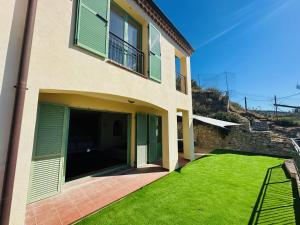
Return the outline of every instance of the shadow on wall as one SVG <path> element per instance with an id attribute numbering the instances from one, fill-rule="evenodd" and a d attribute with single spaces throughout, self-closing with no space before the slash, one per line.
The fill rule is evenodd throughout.
<path id="1" fill-rule="evenodd" d="M 16 85 L 17 78 L 18 72 L 18 68 L 22 44 L 22 40 L 27 6 L 27 1 L 13 1 L 9 0 L 8 3 L 13 11 L 12 21 L 9 33 L 7 49 L 1 50 L 4 56 L 3 61 L 3 68 L 0 68 L 3 72 L 0 76 L 0 141 L 1 145 L 0 146 L 0 194 L 2 194 L 2 186 L 6 160 L 6 154 L 11 124 L 11 120 L 13 109 L 15 90 L 14 86 Z M 3 30 L 4 33 L 1 39 L 7 35 L 6 30 Z M 7 18 L 7 21 L 11 22 L 11 18 Z M 8 14 L 10 9 L 8 8 Z"/>
<path id="2" fill-rule="evenodd" d="M 257 224 L 300 224 L 300 216 L 299 212 L 300 208 L 300 201 L 296 191 L 295 182 L 289 178 L 282 167 L 282 164 L 268 169 L 263 183 L 258 197 L 249 220 L 248 225 Z"/>

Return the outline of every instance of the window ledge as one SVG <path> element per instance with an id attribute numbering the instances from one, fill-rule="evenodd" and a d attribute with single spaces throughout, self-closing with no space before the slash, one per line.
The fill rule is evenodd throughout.
<path id="1" fill-rule="evenodd" d="M 145 75 L 130 69 L 121 64 L 118 63 L 110 59 L 107 59 L 106 62 L 114 65 L 129 72 L 133 73 L 137 75 L 146 79 L 149 79 L 148 76 Z"/>
<path id="2" fill-rule="evenodd" d="M 187 94 L 189 93 L 179 90 L 176 91 L 185 95 L 189 95 Z"/>

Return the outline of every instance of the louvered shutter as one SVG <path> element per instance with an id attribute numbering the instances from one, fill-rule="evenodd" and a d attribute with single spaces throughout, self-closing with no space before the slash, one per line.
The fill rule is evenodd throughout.
<path id="1" fill-rule="evenodd" d="M 148 160 L 149 163 L 153 163 L 159 161 L 162 157 L 162 149 L 161 138 L 161 134 L 160 117 L 153 115 L 149 115 L 149 124 L 148 129 L 149 129 L 148 133 L 149 141 Z"/>
<path id="2" fill-rule="evenodd" d="M 161 117 L 158 117 L 158 135 L 157 139 L 158 137 L 157 144 L 157 159 L 160 160 L 162 159 L 162 121 Z"/>
<path id="3" fill-rule="evenodd" d="M 107 57 L 108 53 L 108 38 L 109 28 L 108 24 L 109 16 L 110 0 L 78 0 L 77 7 L 77 11 L 75 39 L 75 44 L 83 48 L 101 56 Z"/>
<path id="4" fill-rule="evenodd" d="M 136 120 L 136 166 L 138 167 L 143 165 L 147 163 L 147 159 L 148 143 L 147 132 L 148 128 L 147 123 L 147 115 L 145 114 L 137 113 Z"/>
<path id="5" fill-rule="evenodd" d="M 158 128 L 157 130 L 158 124 L 158 117 L 157 117 L 153 115 L 149 115 L 149 124 L 148 129 L 149 129 L 148 133 L 149 135 L 149 145 L 148 158 L 148 162 L 151 163 L 156 162 L 157 160 L 157 156 L 158 148 L 157 150 L 158 144 L 157 146 L 158 136 Z"/>
<path id="6" fill-rule="evenodd" d="M 28 199 L 29 202 L 33 202 L 53 195 L 59 192 L 63 175 L 64 159 L 67 137 L 67 133 L 69 118 L 69 112 L 67 107 L 47 104 L 39 104 L 37 117 L 36 130 L 33 153 L 31 165 L 31 171 L 29 192 Z"/>
<path id="7" fill-rule="evenodd" d="M 160 36 L 160 32 L 151 24 L 149 24 L 149 74 L 150 78 L 159 82 L 161 81 L 161 51 Z"/>

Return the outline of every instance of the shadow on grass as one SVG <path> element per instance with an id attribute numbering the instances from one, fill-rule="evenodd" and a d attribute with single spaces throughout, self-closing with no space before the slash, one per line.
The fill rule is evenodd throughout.
<path id="1" fill-rule="evenodd" d="M 259 224 L 295 224 L 299 225 L 300 223 L 299 217 L 300 215 L 299 207 L 300 201 L 296 191 L 295 182 L 290 178 L 282 167 L 282 164 L 268 169 L 262 186 L 248 223 L 248 225 Z"/>
<path id="2" fill-rule="evenodd" d="M 195 162 L 199 160 L 201 160 L 208 157 L 211 157 L 213 155 L 202 155 L 202 156 L 192 161 Z M 187 165 L 182 165 L 184 166 L 179 166 L 178 168 L 174 170 L 174 172 L 181 173 L 181 170 Z"/>
<path id="3" fill-rule="evenodd" d="M 233 154 L 249 156 L 266 156 L 279 158 L 288 159 L 292 157 L 279 156 L 277 155 L 272 155 L 257 153 L 251 152 L 247 152 L 235 150 L 223 149 L 215 149 L 217 150 L 213 150 L 210 154 Z"/>

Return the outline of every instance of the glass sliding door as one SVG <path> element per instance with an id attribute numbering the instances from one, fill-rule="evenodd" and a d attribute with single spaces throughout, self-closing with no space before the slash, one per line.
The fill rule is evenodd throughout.
<path id="1" fill-rule="evenodd" d="M 110 36 L 109 43 L 110 41 L 109 48 L 109 58 L 120 64 L 124 64 L 124 44 L 123 39 L 124 41 L 125 23 L 124 16 L 122 12 L 112 5 L 110 16 Z"/>
<path id="2" fill-rule="evenodd" d="M 110 33 L 109 58 L 114 61 L 136 72 L 143 73 L 143 54 L 141 50 L 142 45 L 141 44 L 142 36 L 141 38 L 142 32 L 141 25 L 137 22 L 129 15 L 123 10 L 113 3 L 111 7 L 110 18 Z"/>
<path id="3" fill-rule="evenodd" d="M 134 21 L 132 19 L 128 19 L 128 32 L 127 30 L 128 36 L 128 42 L 131 46 L 131 48 L 128 48 L 128 52 L 127 67 L 135 71 L 139 71 L 142 69 L 138 67 L 141 63 L 141 58 L 140 60 L 141 55 L 139 53 L 139 49 L 141 49 L 141 33 L 140 26 Z"/>

